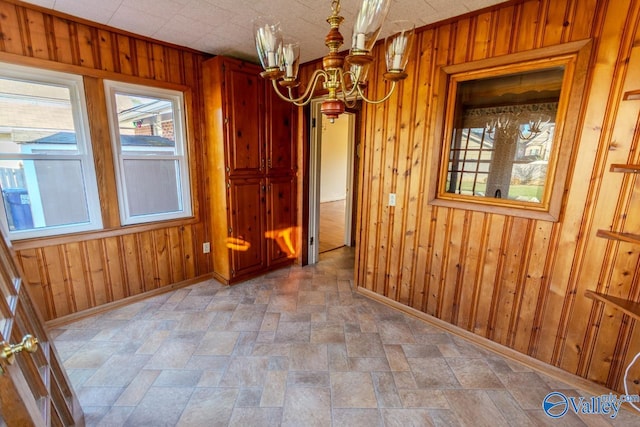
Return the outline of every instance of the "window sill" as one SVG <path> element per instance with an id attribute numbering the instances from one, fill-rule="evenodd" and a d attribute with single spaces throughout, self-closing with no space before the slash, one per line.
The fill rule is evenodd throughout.
<path id="1" fill-rule="evenodd" d="M 467 201 L 461 201 L 458 195 L 456 200 L 451 200 L 440 198 L 436 198 L 429 201 L 429 205 L 439 206 L 457 209 L 477 211 L 494 214 L 539 220 L 551 222 L 558 222 L 558 216 L 546 210 L 532 208 L 531 206 L 523 204 L 519 204 L 515 201 L 508 203 L 500 203 L 496 201 L 499 199 L 491 199 L 480 201 L 476 201 L 477 198 Z"/>
<path id="2" fill-rule="evenodd" d="M 50 237 L 36 238 L 12 241 L 13 250 L 17 251 L 80 242 L 119 236 L 181 226 L 194 224 L 200 222 L 196 216 L 179 220 L 170 220 L 158 222 L 135 225 L 124 226 L 116 228 L 106 229 L 96 231 L 68 234 Z"/>

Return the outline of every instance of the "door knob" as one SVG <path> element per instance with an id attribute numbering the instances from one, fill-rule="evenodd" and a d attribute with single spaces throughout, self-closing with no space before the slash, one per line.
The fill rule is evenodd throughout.
<path id="1" fill-rule="evenodd" d="M 20 352 L 24 350 L 30 353 L 32 353 L 36 351 L 38 347 L 38 342 L 37 338 L 27 333 L 23 338 L 21 343 L 12 345 L 6 342 L 0 342 L 0 357 L 6 360 L 9 364 L 13 364 L 15 358 L 15 354 Z"/>

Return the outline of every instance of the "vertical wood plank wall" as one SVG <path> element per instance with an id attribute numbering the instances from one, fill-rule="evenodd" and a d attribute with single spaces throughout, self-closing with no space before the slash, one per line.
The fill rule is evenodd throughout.
<path id="1" fill-rule="evenodd" d="M 41 9 L 12 1 L 0 1 L 0 52 L 8 54 L 4 58 L 15 56 L 21 63 L 35 58 L 44 61 L 37 64 L 45 68 L 53 64 L 56 69 L 79 73 L 84 69 L 88 70 L 85 80 L 90 114 L 96 109 L 91 125 L 97 171 L 103 206 L 103 221 L 112 232 L 88 233 L 73 242 L 41 245 L 31 242 L 22 249 L 19 242 L 15 246 L 35 301 L 46 321 L 162 287 L 192 279 L 211 272 L 210 258 L 199 250 L 208 233 L 206 206 L 197 199 L 204 194 L 203 144 L 201 82 L 201 65 L 206 55 L 105 28 L 47 13 Z M 93 76 L 98 71 L 101 78 L 141 83 L 143 79 L 180 85 L 190 88 L 192 126 L 190 138 L 193 197 L 196 202 L 197 219 L 175 222 L 163 228 L 135 227 L 130 231 L 118 228 L 118 213 L 113 175 L 108 169 L 113 168 L 106 119 L 101 81 Z"/>
<path id="2" fill-rule="evenodd" d="M 595 237 L 598 228 L 640 233 L 640 181 L 634 176 L 608 172 L 611 163 L 639 163 L 640 101 L 622 101 L 624 91 L 640 89 L 640 2 L 633 0 L 528 0 L 509 3 L 427 27 L 419 32 L 417 48 L 409 67 L 409 76 L 389 102 L 365 108 L 356 266 L 357 285 L 550 364 L 620 391 L 624 369 L 640 348 L 640 330 L 628 316 L 585 297 L 584 290 L 594 290 L 640 302 L 639 246 Z M 434 84 L 439 67 L 585 39 L 594 40 L 591 65 L 559 223 L 428 205 L 427 187 L 432 165 L 430 147 L 443 139 L 434 133 L 434 124 L 443 118 L 436 115 L 436 100 L 446 94 L 435 93 Z M 379 69 L 371 76 L 369 95 L 379 98 L 385 90 Z M 387 207 L 388 192 L 397 194 L 396 207 Z M 375 53 L 378 60 L 384 62 L 382 49 L 378 47 Z"/>

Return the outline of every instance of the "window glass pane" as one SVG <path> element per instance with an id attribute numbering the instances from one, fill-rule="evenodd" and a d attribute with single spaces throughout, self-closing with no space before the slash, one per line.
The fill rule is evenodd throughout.
<path id="1" fill-rule="evenodd" d="M 171 100 L 153 97 L 148 97 L 119 93 L 115 94 L 121 148 L 122 152 L 146 154 L 177 154 L 176 150 L 173 105 Z"/>
<path id="2" fill-rule="evenodd" d="M 191 216 L 191 202 L 184 116 L 184 95 L 178 91 L 109 81 L 105 81 L 105 89 L 108 94 L 109 116 L 115 160 L 121 220 L 123 224 L 142 223 L 181 218 Z"/>
<path id="3" fill-rule="evenodd" d="M 5 167 L 0 168 L 0 183 L 8 227 L 10 231 L 31 230 L 50 227 L 90 223 L 88 203 L 83 178 L 82 164 L 80 160 L 21 160 L 19 161 L 0 161 Z M 6 166 L 12 163 L 16 166 L 11 168 Z"/>
<path id="4" fill-rule="evenodd" d="M 0 153 L 9 154 L 21 153 L 26 154 L 40 152 L 77 152 L 77 146 L 73 113 L 69 88 L 41 83 L 21 81 L 5 78 L 0 78 Z"/>
<path id="5" fill-rule="evenodd" d="M 178 186 L 179 178 L 179 165 L 177 161 L 169 160 L 124 159 L 124 167 L 125 185 L 130 214 L 132 216 L 178 212 L 182 210 L 182 202 Z"/>
<path id="6" fill-rule="evenodd" d="M 7 64 L 0 66 L 0 184 L 3 206 L 0 222 L 9 232 L 9 237 L 13 239 L 32 238 L 99 229 L 101 225 L 100 209 L 88 128 L 82 81 L 81 76 Z"/>
<path id="7" fill-rule="evenodd" d="M 458 127 L 453 130 L 449 148 L 449 167 L 445 192 L 538 203 L 544 199 L 547 180 L 547 165 L 554 150 L 553 145 L 556 117 L 565 67 L 559 66 L 546 69 L 460 82 L 457 87 L 454 122 Z M 481 191 L 477 191 L 480 181 L 485 188 Z"/>

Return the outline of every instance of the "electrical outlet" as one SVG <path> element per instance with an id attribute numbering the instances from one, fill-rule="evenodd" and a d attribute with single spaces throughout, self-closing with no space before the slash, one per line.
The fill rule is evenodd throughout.
<path id="1" fill-rule="evenodd" d="M 204 242 L 203 245 L 203 253 L 210 253 L 211 248 L 210 247 L 210 242 Z"/>
<path id="2" fill-rule="evenodd" d="M 396 206 L 396 194 L 394 193 L 389 193 L 389 201 L 388 206 Z"/>

